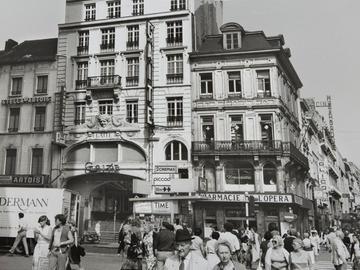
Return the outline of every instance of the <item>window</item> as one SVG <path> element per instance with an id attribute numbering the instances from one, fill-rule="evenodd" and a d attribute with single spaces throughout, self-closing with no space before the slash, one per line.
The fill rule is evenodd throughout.
<path id="1" fill-rule="evenodd" d="M 239 42 L 238 33 L 227 33 L 226 35 L 225 33 L 226 41 L 226 49 L 235 49 L 239 48 Z"/>
<path id="2" fill-rule="evenodd" d="M 85 21 L 91 21 L 96 19 L 96 4 L 89 4 L 85 5 Z"/>
<path id="3" fill-rule="evenodd" d="M 270 73 L 269 71 L 270 70 L 260 70 L 256 71 L 257 75 L 258 93 L 259 96 L 262 97 L 270 97 L 271 95 Z"/>
<path id="4" fill-rule="evenodd" d="M 182 143 L 178 141 L 171 141 L 167 146 L 165 151 L 166 159 L 167 160 L 188 160 L 188 152 L 186 146 Z"/>
<path id="5" fill-rule="evenodd" d="M 178 54 L 174 55 L 169 55 L 167 56 L 168 66 L 167 83 L 170 84 L 182 83 L 183 79 L 183 55 L 181 54 Z"/>
<path id="6" fill-rule="evenodd" d="M 188 179 L 189 177 L 189 173 L 187 168 L 179 168 L 178 171 L 179 179 Z"/>
<path id="7" fill-rule="evenodd" d="M 45 127 L 45 123 L 46 107 L 35 107 L 35 120 L 34 131 L 44 131 Z"/>
<path id="8" fill-rule="evenodd" d="M 43 149 L 41 148 L 33 148 L 32 151 L 32 164 L 31 173 L 34 175 L 38 175 L 42 174 L 43 166 Z"/>
<path id="9" fill-rule="evenodd" d="M 175 46 L 182 45 L 183 34 L 182 25 L 182 21 L 175 21 L 171 22 L 168 22 L 167 25 L 167 42 L 168 46 Z"/>
<path id="10" fill-rule="evenodd" d="M 113 113 L 113 101 L 111 100 L 102 100 L 98 102 L 99 104 L 99 114 L 105 114 L 112 115 Z"/>
<path id="11" fill-rule="evenodd" d="M 121 1 L 113 1 L 111 2 L 107 2 L 108 6 L 108 18 L 119 18 L 121 15 Z"/>
<path id="12" fill-rule="evenodd" d="M 23 79 L 22 77 L 18 77 L 16 78 L 12 78 L 12 84 L 11 91 L 11 95 L 21 95 L 22 91 L 22 85 Z"/>
<path id="13" fill-rule="evenodd" d="M 128 58 L 127 61 L 127 70 L 126 85 L 129 86 L 137 86 L 139 82 L 139 58 Z"/>
<path id="14" fill-rule="evenodd" d="M 130 50 L 138 49 L 139 45 L 139 26 L 137 25 L 127 26 L 128 32 L 128 38 L 127 45 L 127 49 Z"/>
<path id="15" fill-rule="evenodd" d="M 144 14 L 144 0 L 133 0 L 133 16 L 142 15 Z"/>
<path id="16" fill-rule="evenodd" d="M 12 175 L 16 173 L 16 162 L 17 150 L 15 149 L 7 149 L 6 152 L 5 172 L 5 175 Z"/>
<path id="17" fill-rule="evenodd" d="M 273 139 L 273 132 L 272 115 L 270 114 L 263 114 L 265 115 L 260 115 L 260 120 L 261 136 L 261 140 L 264 141 L 271 142 Z"/>
<path id="18" fill-rule="evenodd" d="M 200 73 L 201 89 L 200 96 L 205 97 L 212 97 L 213 91 L 213 84 L 212 73 L 202 73 L 201 75 Z"/>
<path id="19" fill-rule="evenodd" d="M 254 170 L 253 166 L 250 163 L 246 162 L 238 161 L 240 162 L 229 162 L 225 167 L 225 178 L 226 184 L 235 185 L 254 185 L 255 181 Z"/>
<path id="20" fill-rule="evenodd" d="M 127 102 L 126 100 L 126 104 L 127 116 L 126 121 L 129 123 L 138 123 L 138 101 L 136 100 L 128 100 Z"/>
<path id="21" fill-rule="evenodd" d="M 102 29 L 102 40 L 101 47 L 100 45 L 102 51 L 113 50 L 115 46 L 115 29 L 113 28 L 110 28 L 106 29 Z"/>
<path id="22" fill-rule="evenodd" d="M 74 120 L 75 125 L 85 124 L 85 113 L 86 109 L 85 102 L 77 102 L 79 103 L 75 103 L 75 122 Z"/>
<path id="23" fill-rule="evenodd" d="M 186 7 L 186 0 L 171 0 L 171 5 L 170 10 L 173 11 L 180 10 L 184 10 Z"/>
<path id="24" fill-rule="evenodd" d="M 231 116 L 231 140 L 235 142 L 243 141 L 244 140 L 243 123 L 243 117 L 240 115 L 236 115 L 238 116 Z"/>
<path id="25" fill-rule="evenodd" d="M 37 79 L 37 94 L 45 94 L 47 93 L 48 83 L 48 76 L 46 75 L 41 75 L 43 76 L 38 76 Z"/>
<path id="26" fill-rule="evenodd" d="M 86 55 L 88 54 L 89 40 L 89 31 L 80 31 L 79 34 L 79 44 L 77 49 L 78 55 Z"/>
<path id="27" fill-rule="evenodd" d="M 100 71 L 101 75 L 100 84 L 102 85 L 106 85 L 115 83 L 115 78 L 114 73 L 115 69 L 114 64 L 114 60 L 102 60 L 104 61 L 100 61 Z"/>
<path id="28" fill-rule="evenodd" d="M 276 167 L 272 164 L 266 164 L 263 168 L 263 176 L 264 184 L 267 185 L 276 185 L 277 180 L 276 173 Z"/>
<path id="29" fill-rule="evenodd" d="M 11 132 L 17 132 L 19 128 L 19 122 L 20 108 L 10 108 L 9 111 L 9 124 L 8 131 Z"/>
<path id="30" fill-rule="evenodd" d="M 168 115 L 167 118 L 167 125 L 172 127 L 181 126 L 183 125 L 183 98 L 181 97 L 170 97 L 172 98 L 167 98 Z"/>
<path id="31" fill-rule="evenodd" d="M 203 116 L 205 117 L 201 117 L 202 131 L 203 139 L 206 143 L 210 143 L 214 141 L 214 121 L 213 116 Z"/>
<path id="32" fill-rule="evenodd" d="M 85 89 L 87 85 L 88 71 L 88 62 L 80 62 L 78 63 L 77 64 L 77 76 L 76 85 L 76 89 Z"/>
<path id="33" fill-rule="evenodd" d="M 229 94 L 232 95 L 241 95 L 242 90 L 241 87 L 241 75 L 240 71 L 238 72 L 228 72 L 228 76 Z"/>

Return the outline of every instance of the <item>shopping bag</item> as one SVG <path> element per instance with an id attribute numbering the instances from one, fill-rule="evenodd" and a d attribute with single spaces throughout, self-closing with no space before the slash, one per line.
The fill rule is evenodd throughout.
<path id="1" fill-rule="evenodd" d="M 49 261 L 48 257 L 40 257 L 38 261 L 38 270 L 48 270 L 49 268 Z"/>

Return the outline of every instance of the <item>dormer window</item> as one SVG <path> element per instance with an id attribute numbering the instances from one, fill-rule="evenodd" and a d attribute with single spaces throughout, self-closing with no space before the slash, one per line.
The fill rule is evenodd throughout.
<path id="1" fill-rule="evenodd" d="M 226 42 L 226 49 L 235 49 L 239 48 L 239 33 L 227 33 L 225 34 Z"/>
<path id="2" fill-rule="evenodd" d="M 235 23 L 227 23 L 220 27 L 220 31 L 222 32 L 223 36 L 223 48 L 226 50 L 238 49 L 241 48 L 242 38 L 243 35 L 245 35 L 245 31 L 244 30 L 239 24 Z"/>

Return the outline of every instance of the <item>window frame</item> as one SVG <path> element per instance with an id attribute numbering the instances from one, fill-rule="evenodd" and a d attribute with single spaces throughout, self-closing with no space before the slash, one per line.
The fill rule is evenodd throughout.
<path id="1" fill-rule="evenodd" d="M 12 175 L 16 174 L 17 158 L 17 148 L 7 148 L 6 151 L 5 155 L 5 159 L 4 174 L 7 175 Z M 8 155 L 10 151 L 14 151 L 15 155 Z M 10 165 L 8 165 L 9 163 L 9 156 L 11 159 Z"/>
<path id="2" fill-rule="evenodd" d="M 133 0 L 133 10 L 132 15 L 135 16 L 144 15 L 144 0 Z"/>
<path id="3" fill-rule="evenodd" d="M 168 54 L 167 57 L 167 84 L 174 84 L 183 83 L 184 63 L 183 64 L 184 59 L 183 54 Z"/>
<path id="4" fill-rule="evenodd" d="M 10 96 L 20 96 L 22 95 L 23 85 L 23 76 L 15 76 L 11 78 L 11 83 Z M 14 89 L 14 85 L 16 84 L 14 84 L 15 80 L 17 81 L 18 79 L 21 83 L 20 86 L 20 90 L 18 89 L 19 87 L 19 83 L 16 83 L 17 87 L 17 91 L 15 93 Z"/>
<path id="5" fill-rule="evenodd" d="M 183 126 L 183 97 L 168 97 L 166 98 L 167 102 L 167 126 L 174 127 L 179 127 Z"/>
<path id="6" fill-rule="evenodd" d="M 31 174 L 36 175 L 42 175 L 43 173 L 44 165 L 43 167 L 44 159 L 44 148 L 32 148 L 31 165 Z M 34 161 L 39 159 L 41 161 L 36 164 L 37 165 L 34 172 Z M 36 150 L 41 150 L 41 155 L 35 155 L 35 151 L 38 151 Z"/>
<path id="7" fill-rule="evenodd" d="M 101 29 L 101 44 L 100 46 L 101 50 L 113 50 L 115 47 L 115 28 L 113 27 L 109 28 L 105 28 Z"/>
<path id="8" fill-rule="evenodd" d="M 19 107 L 9 107 L 9 111 L 8 126 L 8 132 L 18 132 L 20 127 L 20 120 L 21 108 Z M 18 124 L 15 127 L 15 123 L 14 125 L 11 125 L 12 113 L 11 115 L 12 110 L 16 110 L 18 111 L 17 118 L 15 116 L 15 121 L 13 122 Z"/>
<path id="9" fill-rule="evenodd" d="M 238 32 L 228 32 L 224 33 L 224 48 L 227 50 L 237 49 L 240 48 L 240 33 Z"/>
<path id="10" fill-rule="evenodd" d="M 85 21 L 92 21 L 96 20 L 96 3 L 89 3 L 91 4 L 87 4 L 83 5 L 85 6 Z"/>
<path id="11" fill-rule="evenodd" d="M 204 96 L 208 97 L 212 97 L 213 95 L 214 90 L 213 85 L 214 87 L 213 77 L 213 73 L 211 72 L 202 72 L 204 73 L 199 73 L 200 81 L 200 97 L 204 97 Z M 207 76 L 210 75 L 211 77 L 211 79 L 207 78 L 203 78 L 203 76 Z M 211 85 L 211 91 L 209 91 L 209 85 Z M 205 88 L 202 87 L 205 86 Z"/>
<path id="12" fill-rule="evenodd" d="M 127 58 L 127 69 L 126 86 L 137 86 L 139 85 L 139 81 L 140 63 L 140 58 L 138 57 L 131 57 Z"/>
<path id="13" fill-rule="evenodd" d="M 107 18 L 111 19 L 112 18 L 120 18 L 121 16 L 121 0 L 116 0 L 112 1 L 107 1 L 107 8 L 108 14 Z"/>
<path id="14" fill-rule="evenodd" d="M 275 165 L 271 163 L 270 164 L 269 162 L 265 164 L 262 169 L 263 169 L 263 184 L 267 186 L 272 186 L 277 185 L 277 169 Z M 269 183 L 265 183 L 268 181 L 265 182 L 265 174 L 267 170 L 268 172 L 272 171 L 274 172 L 275 182 L 273 184 Z M 266 166 L 269 166 L 267 169 Z"/>
<path id="15" fill-rule="evenodd" d="M 130 25 L 128 26 L 127 27 L 127 47 L 128 51 L 130 48 L 131 50 L 138 49 L 139 47 L 140 32 L 139 31 L 139 25 Z"/>
<path id="16" fill-rule="evenodd" d="M 224 169 L 224 176 L 225 184 L 228 185 L 251 185 L 255 186 L 255 169 L 253 165 L 249 162 L 243 161 L 245 162 L 240 162 L 234 166 L 234 162 L 229 162 L 225 164 Z M 237 170 L 238 178 L 234 180 L 237 181 L 234 183 L 228 183 L 227 172 L 233 171 Z M 242 178 L 241 178 L 243 174 L 241 172 L 244 171 L 249 171 L 253 174 L 251 174 L 251 179 L 247 179 L 245 183 L 243 181 L 242 183 Z M 249 176 L 250 174 L 245 174 L 245 176 Z M 244 166 L 249 164 L 249 167 Z"/>
<path id="17" fill-rule="evenodd" d="M 230 115 L 230 124 L 231 122 L 230 131 L 231 141 L 234 142 L 243 142 L 244 140 L 244 136 L 245 132 L 244 127 L 244 116 L 241 114 L 238 114 L 234 115 Z M 233 132 L 234 127 L 232 127 L 236 125 L 241 125 L 242 134 L 240 134 L 241 139 L 238 139 L 237 132 L 235 131 Z M 237 120 L 234 118 L 238 118 L 242 120 Z"/>
<path id="18" fill-rule="evenodd" d="M 126 100 L 126 121 L 129 123 L 138 123 L 138 109 L 139 103 L 138 105 L 138 100 Z"/>
<path id="19" fill-rule="evenodd" d="M 87 85 L 88 77 L 88 62 L 86 61 L 82 61 L 84 62 L 77 62 L 77 70 L 76 68 L 77 73 L 76 80 L 75 85 L 76 83 L 76 89 L 86 89 Z"/>
<path id="20" fill-rule="evenodd" d="M 75 102 L 74 107 L 75 105 L 75 115 L 74 124 L 76 125 L 80 125 L 85 123 L 86 121 L 86 103 L 84 102 Z"/>
<path id="21" fill-rule="evenodd" d="M 182 20 L 178 20 L 174 21 L 171 21 L 167 22 L 167 39 L 166 37 L 167 45 L 170 46 L 178 46 L 182 45 L 183 41 L 183 24 Z"/>
<path id="22" fill-rule="evenodd" d="M 261 70 L 256 70 L 257 89 L 257 92 L 258 96 L 263 97 L 271 97 L 272 95 L 271 78 L 271 74 L 270 69 L 259 69 Z M 263 73 L 265 72 L 267 73 L 266 76 L 261 77 L 261 73 L 265 74 Z M 260 84 L 263 88 L 264 89 L 260 89 Z M 268 89 L 266 89 L 267 87 L 268 85 Z"/>
<path id="23" fill-rule="evenodd" d="M 227 71 L 228 81 L 228 94 L 231 95 L 242 96 L 242 84 L 241 75 L 241 71 L 229 71 L 228 73 Z M 238 74 L 238 78 L 233 77 L 233 78 L 230 77 Z M 231 91 L 231 84 L 233 88 Z M 237 88 L 238 85 L 240 89 Z"/>
<path id="24" fill-rule="evenodd" d="M 48 90 L 49 80 L 49 76 L 44 74 L 45 75 L 37 75 L 36 86 L 36 94 L 39 95 L 43 95 L 47 94 Z M 42 86 L 44 86 L 45 85 L 45 88 L 40 89 L 39 86 L 40 82 L 40 78 L 46 78 L 46 85 L 45 84 L 44 82 Z M 40 90 L 42 91 L 39 91 Z"/>
<path id="25" fill-rule="evenodd" d="M 35 106 L 34 109 L 34 131 L 45 131 L 46 123 L 46 106 Z M 43 114 L 39 114 L 38 111 L 38 110 L 43 109 Z M 37 120 L 39 116 L 40 116 L 40 120 Z M 36 125 L 39 124 L 39 126 Z"/>
<path id="26" fill-rule="evenodd" d="M 183 142 L 177 140 L 173 140 L 166 145 L 165 150 L 165 160 L 174 161 L 187 161 L 189 158 L 189 152 L 186 146 Z M 179 149 L 178 155 L 179 159 L 174 159 L 175 155 L 174 151 L 177 151 L 173 148 L 175 148 L 175 143 L 178 144 L 178 151 Z M 168 159 L 168 148 L 170 152 L 170 159 Z M 186 159 L 184 159 L 184 157 L 186 154 Z"/>
<path id="27" fill-rule="evenodd" d="M 98 111 L 100 115 L 113 115 L 113 108 L 114 104 L 113 100 L 107 99 L 103 99 L 105 100 L 99 100 L 98 103 Z M 102 113 L 102 108 L 105 108 L 104 113 Z"/>
<path id="28" fill-rule="evenodd" d="M 171 0 L 170 5 L 170 11 L 185 10 L 186 8 L 186 0 Z"/>

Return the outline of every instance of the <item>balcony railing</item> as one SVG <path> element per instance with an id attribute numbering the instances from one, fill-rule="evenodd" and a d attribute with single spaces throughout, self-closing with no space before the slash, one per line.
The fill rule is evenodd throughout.
<path id="1" fill-rule="evenodd" d="M 111 51 L 110 52 L 114 51 L 115 45 L 114 43 L 102 43 L 104 44 L 100 44 L 101 53 L 102 52 L 107 52 Z"/>
<path id="2" fill-rule="evenodd" d="M 78 46 L 77 49 L 77 54 L 80 55 L 88 55 L 88 51 L 89 47 L 87 46 Z"/>
<path id="3" fill-rule="evenodd" d="M 75 84 L 76 89 L 86 89 L 88 80 L 77 80 L 76 79 Z"/>
<path id="4" fill-rule="evenodd" d="M 135 50 L 139 49 L 139 41 L 137 40 L 133 40 L 135 41 L 127 41 L 126 46 L 127 50 Z"/>
<path id="5" fill-rule="evenodd" d="M 10 94 L 10 96 L 21 96 L 22 92 L 20 91 L 11 91 Z"/>
<path id="6" fill-rule="evenodd" d="M 182 127 L 183 125 L 183 116 L 181 115 L 177 116 L 168 116 L 167 119 L 167 126 L 170 127 Z"/>
<path id="7" fill-rule="evenodd" d="M 8 128 L 8 132 L 18 132 L 18 128 L 16 127 L 12 128 Z"/>
<path id="8" fill-rule="evenodd" d="M 40 126 L 38 127 L 34 127 L 34 131 L 44 131 L 44 126 Z"/>
<path id="9" fill-rule="evenodd" d="M 183 74 L 181 73 L 177 74 L 167 74 L 167 83 L 170 84 L 179 84 L 183 82 Z"/>
<path id="10" fill-rule="evenodd" d="M 289 154 L 291 159 L 295 160 L 298 163 L 307 168 L 309 167 L 309 165 L 307 157 L 293 144 L 289 142 L 283 142 L 284 153 L 287 154 Z"/>
<path id="11" fill-rule="evenodd" d="M 262 98 L 271 97 L 272 95 L 270 90 L 261 91 L 263 90 L 258 90 L 257 96 L 260 98 Z"/>
<path id="12" fill-rule="evenodd" d="M 134 76 L 130 77 L 126 77 L 126 86 L 138 86 L 139 82 L 139 76 Z"/>
<path id="13" fill-rule="evenodd" d="M 183 42 L 183 41 L 182 37 L 169 37 L 165 40 L 167 41 L 167 46 L 171 47 L 176 46 L 181 46 Z"/>
<path id="14" fill-rule="evenodd" d="M 99 76 L 89 77 L 87 81 L 87 87 L 90 88 L 112 88 L 119 87 L 121 84 L 121 77 L 118 75 L 108 75 L 106 76 Z"/>
<path id="15" fill-rule="evenodd" d="M 138 123 L 138 117 L 127 117 L 126 120 L 128 123 Z"/>
<path id="16" fill-rule="evenodd" d="M 185 4 L 181 4 L 178 6 L 173 5 L 175 6 L 171 6 L 170 11 L 172 11 L 185 10 L 186 8 Z"/>
<path id="17" fill-rule="evenodd" d="M 75 119 L 74 122 L 75 125 L 80 125 L 85 123 L 85 119 Z"/>

